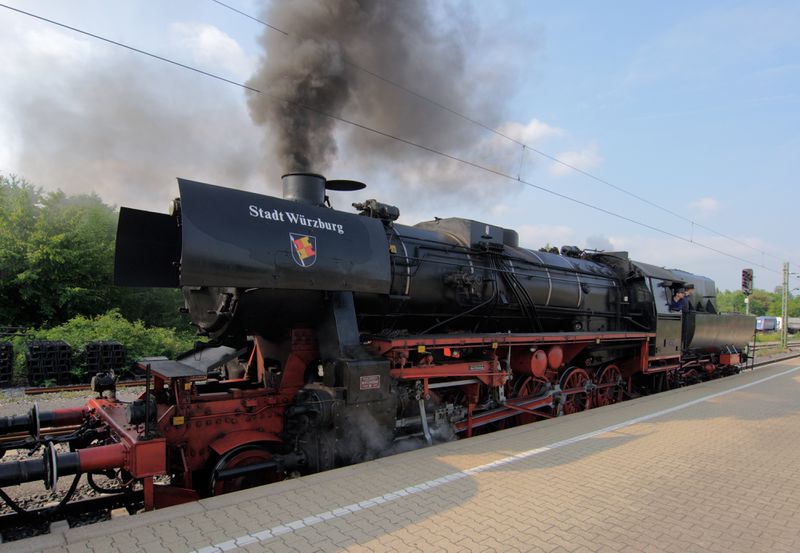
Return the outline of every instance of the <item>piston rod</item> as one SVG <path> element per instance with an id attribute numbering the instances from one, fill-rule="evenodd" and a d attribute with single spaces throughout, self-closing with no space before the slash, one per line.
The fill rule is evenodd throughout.
<path id="1" fill-rule="evenodd" d="M 265 471 L 278 471 L 291 470 L 303 465 L 307 462 L 306 455 L 300 451 L 279 455 L 275 455 L 272 460 L 261 462 L 239 467 L 227 468 L 222 468 L 215 471 L 215 480 L 221 481 L 236 478 L 250 474 Z"/>

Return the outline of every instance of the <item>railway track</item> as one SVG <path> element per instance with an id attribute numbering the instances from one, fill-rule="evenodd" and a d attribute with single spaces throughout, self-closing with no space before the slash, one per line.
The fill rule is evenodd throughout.
<path id="1" fill-rule="evenodd" d="M 11 512 L 0 515 L 0 532 L 3 538 L 2 542 L 12 541 L 49 533 L 53 513 L 58 510 L 57 520 L 67 522 L 70 527 L 81 526 L 110 519 L 110 512 L 115 509 L 126 507 L 130 511 L 135 512 L 143 503 L 143 493 L 140 489 L 130 492 L 99 496 L 65 502 L 64 504 L 56 503 L 36 509 L 26 509 L 20 508 Z"/>
<path id="2" fill-rule="evenodd" d="M 776 341 L 774 342 L 756 342 L 755 346 L 751 345 L 750 347 L 756 351 L 760 350 L 769 349 L 780 347 L 780 341 Z M 795 341 L 788 341 L 787 345 L 789 349 L 794 348 L 800 347 L 800 339 Z"/>
<path id="3" fill-rule="evenodd" d="M 52 386 L 46 387 L 29 387 L 24 389 L 25 395 L 36 395 L 52 393 L 58 393 L 74 391 L 88 391 L 92 388 L 90 384 L 80 384 L 78 385 Z M 146 380 L 142 379 L 137 380 L 121 381 L 116 383 L 117 388 L 144 386 Z"/>

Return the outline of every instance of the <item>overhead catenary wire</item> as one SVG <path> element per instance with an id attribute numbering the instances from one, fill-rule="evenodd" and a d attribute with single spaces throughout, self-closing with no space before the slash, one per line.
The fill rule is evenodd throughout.
<path id="1" fill-rule="evenodd" d="M 668 231 L 583 201 L 506 173 L 412 141 L 339 116 L 327 113 L 319 109 L 297 101 L 286 99 L 252 87 L 146 51 L 29 12 L 0 3 L 0 7 L 52 24 L 161 61 L 234 85 L 255 93 L 263 94 L 276 101 L 304 109 L 324 117 L 350 125 L 363 130 L 469 166 L 525 185 L 552 195 L 631 223 L 697 246 L 721 255 L 759 267 L 777 274 L 782 272 L 766 266 Z"/>
<path id="2" fill-rule="evenodd" d="M 251 15 L 232 6 L 222 2 L 218 0 L 211 0 L 214 2 L 222 6 L 243 16 L 259 23 L 275 31 L 287 36 L 289 35 L 289 33 L 256 17 Z"/>
<path id="3" fill-rule="evenodd" d="M 594 180 L 691 224 L 721 237 L 779 261 L 782 259 L 729 235 L 697 222 L 692 219 L 604 179 L 521 141 L 493 127 L 422 94 L 394 80 L 388 78 L 345 57 L 342 62 L 350 66 L 449 113 L 524 148 L 522 159 L 524 159 L 524 150 L 528 149 L 535 153 L 560 165 Z M 303 36 L 287 31 L 240 10 L 220 0 L 211 0 L 212 2 L 252 20 L 286 36 Z M 522 168 L 522 162 L 520 168 L 520 177 Z"/>
<path id="4" fill-rule="evenodd" d="M 0 7 L 2 7 L 63 28 L 124 48 L 129 50 L 185 69 L 231 84 L 235 85 L 254 92 L 262 92 L 245 84 L 237 82 L 209 72 L 175 61 L 141 49 L 73 27 L 17 8 L 0 3 Z"/>

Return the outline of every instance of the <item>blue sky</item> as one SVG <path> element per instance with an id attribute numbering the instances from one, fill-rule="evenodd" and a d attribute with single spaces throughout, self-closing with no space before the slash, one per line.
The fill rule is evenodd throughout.
<path id="1" fill-rule="evenodd" d="M 800 198 L 796 174 L 800 148 L 800 39 L 796 30 L 800 9 L 797 2 L 614 2 L 477 2 L 437 4 L 437 23 L 463 37 L 465 76 L 480 106 L 493 105 L 493 113 L 471 112 L 467 114 L 633 193 L 679 213 L 693 224 L 528 152 L 522 168 L 522 179 L 747 260 L 736 260 L 514 182 L 442 160 L 408 146 L 392 146 L 391 164 L 366 161 L 352 139 L 355 130 L 337 127 L 339 154 L 326 175 L 367 181 L 373 196 L 400 207 L 405 224 L 439 216 L 464 216 L 521 230 L 523 244 L 534 249 L 547 243 L 629 250 L 634 259 L 708 275 L 723 289 L 738 289 L 741 268 L 755 266 L 756 286 L 771 290 L 781 282 L 781 261 L 791 261 L 791 271 L 800 271 L 796 213 Z M 0 8 L 2 65 L 0 71 L 0 171 L 24 176 L 46 189 L 60 188 L 73 193 L 95 191 L 110 203 L 162 211 L 176 191 L 175 176 L 274 193 L 280 176 L 262 132 L 250 120 L 243 91 Z M 8 0 L 9 4 L 242 82 L 249 78 L 264 53 L 257 40 L 264 27 L 207 0 L 162 2 Z M 470 140 L 450 152 L 514 175 L 519 171 L 519 147 L 459 121 Z M 237 9 L 261 16 L 263 4 L 252 0 L 228 0 Z M 340 209 L 361 198 L 336 194 L 333 200 Z M 729 240 L 698 227 L 704 225 L 735 239 Z M 464 18 L 447 19 L 448 9 Z"/>

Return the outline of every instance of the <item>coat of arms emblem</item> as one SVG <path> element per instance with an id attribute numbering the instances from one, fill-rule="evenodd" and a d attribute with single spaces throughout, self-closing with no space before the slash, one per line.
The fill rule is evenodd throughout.
<path id="1" fill-rule="evenodd" d="M 303 267 L 311 267 L 316 261 L 316 237 L 314 236 L 289 233 L 290 242 L 292 247 L 291 251 L 294 261 L 299 265 Z"/>

